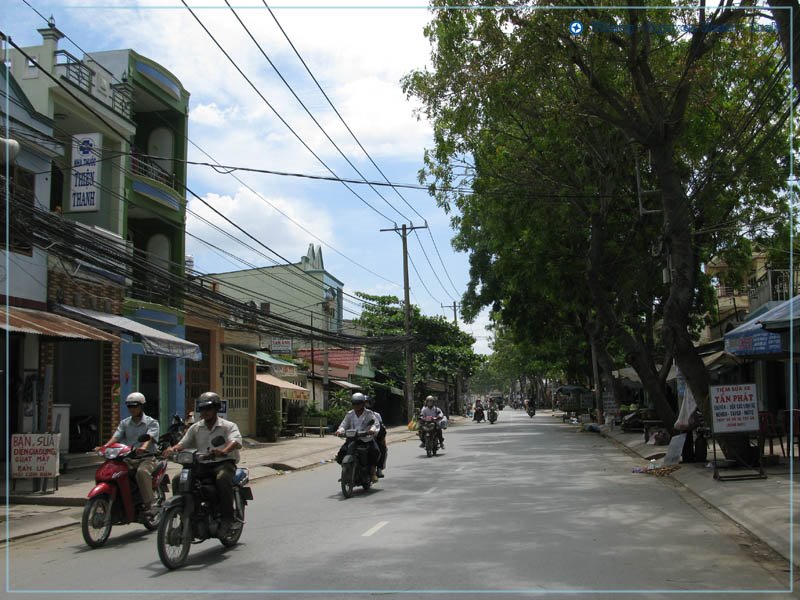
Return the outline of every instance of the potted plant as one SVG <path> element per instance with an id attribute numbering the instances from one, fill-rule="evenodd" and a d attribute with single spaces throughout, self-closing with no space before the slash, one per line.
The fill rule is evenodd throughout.
<path id="1" fill-rule="evenodd" d="M 258 437 L 263 439 L 267 442 L 277 442 L 281 427 L 280 416 L 276 411 L 270 410 L 264 410 L 259 413 L 257 421 L 257 433 Z"/>

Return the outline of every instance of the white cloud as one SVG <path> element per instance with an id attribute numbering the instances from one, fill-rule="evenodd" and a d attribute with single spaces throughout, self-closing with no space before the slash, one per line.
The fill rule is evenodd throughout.
<path id="1" fill-rule="evenodd" d="M 189 116 L 190 123 L 202 126 L 209 126 L 218 128 L 229 123 L 232 119 L 236 118 L 238 111 L 238 107 L 228 107 L 223 109 L 219 108 L 215 101 L 208 104 L 199 104 L 192 107 Z"/>

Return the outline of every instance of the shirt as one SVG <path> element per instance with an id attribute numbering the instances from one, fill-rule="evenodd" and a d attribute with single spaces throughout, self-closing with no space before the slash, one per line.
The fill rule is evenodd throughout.
<path id="1" fill-rule="evenodd" d="M 141 435 L 148 434 L 154 442 L 158 440 L 159 434 L 159 424 L 157 420 L 143 413 L 139 423 L 135 423 L 130 416 L 121 421 L 112 437 L 118 442 L 131 447 L 136 442 Z"/>
<path id="2" fill-rule="evenodd" d="M 369 430 L 370 434 L 361 439 L 373 439 L 374 434 L 378 433 L 380 426 L 379 420 L 373 412 L 369 409 L 365 409 L 360 417 L 356 414 L 354 410 L 350 410 L 345 416 L 338 428 L 338 432 L 343 432 L 349 429 L 354 429 L 361 431 Z M 367 424 L 370 420 L 374 421 L 371 425 L 367 426 Z"/>
<path id="3" fill-rule="evenodd" d="M 431 407 L 424 406 L 420 412 L 420 417 L 426 417 L 430 416 L 435 417 L 443 417 L 443 413 L 439 408 L 435 406 Z"/>
<path id="4" fill-rule="evenodd" d="M 242 441 L 242 437 L 237 425 L 234 422 L 218 417 L 210 430 L 206 425 L 204 420 L 200 420 L 189 427 L 182 438 L 179 443 L 182 448 L 194 448 L 204 452 L 210 451 L 214 447 L 211 440 L 218 436 L 222 436 L 225 441 L 223 444 L 215 447 L 222 448 L 233 439 L 241 445 Z M 215 457 L 213 461 L 233 460 L 238 463 L 240 457 L 238 449 L 234 449 L 228 453 L 227 457 Z"/>

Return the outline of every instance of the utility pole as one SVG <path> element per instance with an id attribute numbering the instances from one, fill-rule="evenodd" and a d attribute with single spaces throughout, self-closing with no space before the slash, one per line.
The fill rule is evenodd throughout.
<path id="1" fill-rule="evenodd" d="M 408 264 L 407 236 L 410 231 L 427 228 L 427 224 L 420 226 L 414 226 L 412 222 L 410 226 L 403 224 L 401 228 L 396 227 L 387 229 L 381 229 L 380 232 L 393 231 L 400 234 L 402 238 L 403 260 L 404 288 L 404 325 L 406 336 L 411 336 L 411 321 L 410 294 Z M 410 338 L 405 347 L 406 357 L 406 376 L 404 388 L 404 392 L 406 405 L 407 417 L 410 421 L 414 413 L 413 390 L 413 355 L 411 351 L 411 343 Z"/>
<path id="2" fill-rule="evenodd" d="M 454 400 L 456 413 L 458 414 L 460 410 L 461 384 L 461 374 L 459 370 L 455 377 L 455 396 Z M 457 313 L 457 309 L 461 306 L 454 301 L 452 305 L 440 305 L 444 308 L 453 308 L 453 323 L 456 327 L 458 326 Z M 450 418 L 449 403 L 448 401 L 445 411 L 446 416 Z"/>

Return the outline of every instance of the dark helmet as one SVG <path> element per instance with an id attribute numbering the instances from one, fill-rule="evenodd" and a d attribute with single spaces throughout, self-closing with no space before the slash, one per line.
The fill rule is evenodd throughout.
<path id="1" fill-rule="evenodd" d="M 205 392 L 199 397 L 197 405 L 197 410 L 199 411 L 212 406 L 214 407 L 216 411 L 220 410 L 222 406 L 221 400 L 218 394 L 214 392 Z"/>
<path id="2" fill-rule="evenodd" d="M 127 397 L 125 402 L 128 407 L 135 406 L 144 406 L 146 403 L 146 399 L 143 393 L 137 392 L 131 392 Z"/>
<path id="3" fill-rule="evenodd" d="M 351 404 L 363 404 L 366 402 L 366 398 L 364 394 L 359 392 L 352 394 L 351 400 Z"/>

